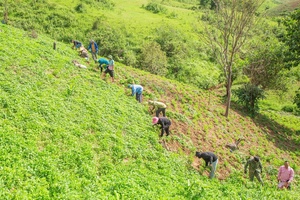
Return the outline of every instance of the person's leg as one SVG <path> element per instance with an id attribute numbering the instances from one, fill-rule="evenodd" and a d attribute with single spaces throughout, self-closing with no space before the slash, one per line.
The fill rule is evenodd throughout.
<path id="1" fill-rule="evenodd" d="M 166 127 L 165 128 L 166 134 L 168 137 L 169 133 L 169 126 L 168 126 Z"/>
<path id="2" fill-rule="evenodd" d="M 263 185 L 263 180 L 262 182 L 261 174 L 256 172 L 255 175 L 255 176 L 259 182 Z"/>
<path id="3" fill-rule="evenodd" d="M 92 52 L 92 56 L 94 61 L 97 62 L 97 56 L 96 52 Z"/>
<path id="4" fill-rule="evenodd" d="M 161 133 L 160 137 L 162 137 L 164 133 L 164 129 L 165 128 L 161 127 Z"/>
<path id="5" fill-rule="evenodd" d="M 218 159 L 210 165 L 213 165 L 211 167 L 211 171 L 209 177 L 211 179 L 215 176 L 215 172 L 217 167 Z"/>
<path id="6" fill-rule="evenodd" d="M 162 108 L 158 108 L 156 112 L 156 117 L 159 117 L 159 114 L 162 110 Z"/>
<path id="7" fill-rule="evenodd" d="M 140 93 L 141 94 L 136 93 L 136 99 L 140 104 L 142 101 L 142 94 Z"/>
<path id="8" fill-rule="evenodd" d="M 162 108 L 163 117 L 166 117 L 166 108 Z"/>
<path id="9" fill-rule="evenodd" d="M 254 179 L 254 172 L 249 170 L 249 177 L 250 181 L 253 181 Z"/>
<path id="10" fill-rule="evenodd" d="M 108 69 L 106 69 L 102 74 L 102 79 L 106 79 L 106 74 L 108 73 Z"/>
<path id="11" fill-rule="evenodd" d="M 112 70 L 111 69 L 110 74 L 112 82 L 114 82 L 114 71 Z"/>

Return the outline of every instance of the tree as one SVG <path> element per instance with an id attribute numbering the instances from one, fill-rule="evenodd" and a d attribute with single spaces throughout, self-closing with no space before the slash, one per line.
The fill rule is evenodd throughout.
<path id="1" fill-rule="evenodd" d="M 276 89 L 285 88 L 284 81 L 281 80 L 281 73 L 284 68 L 284 49 L 286 49 L 284 45 L 276 40 L 275 35 L 273 38 L 270 32 L 267 37 L 262 34 L 261 39 L 265 41 L 259 41 L 255 40 L 250 46 L 247 53 L 247 59 L 248 63 L 246 65 L 243 70 L 244 74 L 249 78 L 251 84 L 256 86 L 260 86 L 264 89 Z"/>
<path id="2" fill-rule="evenodd" d="M 295 97 L 294 98 L 294 102 L 297 106 L 298 109 L 300 109 L 300 87 L 296 93 Z"/>
<path id="3" fill-rule="evenodd" d="M 235 91 L 234 92 L 238 99 L 238 103 L 243 104 L 246 109 L 254 116 L 259 109 L 258 102 L 259 100 L 264 98 L 264 89 L 271 89 L 282 90 L 286 88 L 286 83 L 283 79 L 285 78 L 281 72 L 284 70 L 284 56 L 283 51 L 286 47 L 276 39 L 275 35 L 270 34 L 272 33 L 267 34 L 263 31 L 256 30 L 255 32 L 261 40 L 257 38 L 248 46 L 248 50 L 245 56 L 247 61 L 243 70 L 244 74 L 249 78 L 249 83 L 247 83 Z"/>
<path id="4" fill-rule="evenodd" d="M 291 67 L 298 66 L 300 63 L 300 31 L 299 26 L 300 28 L 300 10 L 296 10 L 289 15 L 283 20 L 283 24 L 285 25 L 286 31 L 283 35 L 280 35 L 280 37 L 285 44 L 290 48 L 285 52 L 286 60 L 286 65 L 289 69 Z"/>
<path id="5" fill-rule="evenodd" d="M 225 116 L 228 117 L 229 113 L 231 98 L 232 75 L 233 69 L 235 66 L 235 62 L 239 57 L 239 52 L 241 48 L 247 40 L 250 31 L 255 23 L 256 16 L 258 9 L 265 0 L 215 0 L 216 7 L 215 12 L 215 18 L 209 21 L 211 26 L 206 28 L 206 38 L 210 47 L 214 53 L 216 60 L 222 68 L 225 77 L 226 93 L 226 107 Z"/>

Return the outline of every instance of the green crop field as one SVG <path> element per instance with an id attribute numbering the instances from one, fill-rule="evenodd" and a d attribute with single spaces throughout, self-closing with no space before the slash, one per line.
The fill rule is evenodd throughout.
<path id="1" fill-rule="evenodd" d="M 235 96 L 229 118 L 223 116 L 225 108 L 222 99 L 224 88 L 209 90 L 200 89 L 205 85 L 216 86 L 219 73 L 218 67 L 211 62 L 204 48 L 202 40 L 196 32 L 201 30 L 201 13 L 195 13 L 192 8 L 199 1 L 191 0 L 177 0 L 153 1 L 167 10 L 155 14 L 144 8 L 151 2 L 146 0 L 90 1 L 67 1 L 52 0 L 22 1 L 8 1 L 10 11 L 8 24 L 0 24 L 0 199 L 181 199 L 289 199 L 293 200 L 299 198 L 300 152 L 300 117 L 289 111 L 294 109 L 292 98 L 300 82 L 292 78 L 290 88 L 282 94 L 272 90 L 267 92 L 267 98 L 260 102 L 260 113 L 254 118 L 250 117 L 235 103 Z M 181 76 L 170 79 L 137 69 L 124 61 L 120 49 L 130 52 L 139 52 L 142 45 L 154 39 L 170 41 L 181 38 L 187 42 L 176 47 L 180 49 L 187 46 L 193 50 L 182 52 L 191 60 L 177 63 L 197 68 L 188 81 Z M 73 38 L 83 40 L 85 47 L 91 37 L 100 42 L 100 55 L 104 57 L 111 53 L 116 58 L 115 75 L 115 82 L 111 83 L 109 76 L 102 80 L 97 65 L 80 57 L 69 41 Z M 148 100 L 158 99 L 167 103 L 167 115 L 172 121 L 170 136 L 159 137 L 160 129 L 151 124 L 153 113 L 149 112 Z M 259 155 L 262 162 L 264 187 L 256 181 L 250 182 L 243 168 L 250 155 Z M 277 189 L 277 169 L 288 159 L 295 172 L 295 177 L 291 191 Z M 195 151 L 213 151 L 219 156 L 219 162 L 215 179 L 208 179 L 209 168 L 204 168 L 205 162 L 195 157 Z M 144 100 L 141 104 L 136 101 L 127 85 L 134 82 L 144 87 Z M 244 138 L 238 151 L 231 152 L 224 146 L 238 138 Z M 71 62 L 75 59 L 87 66 L 87 70 L 76 67 Z M 270 0 L 265 4 L 266 8 L 276 7 L 280 2 Z M 290 74 L 299 74 L 299 67 L 292 70 Z M 128 56 L 134 59 L 138 56 L 133 53 Z M 52 49 L 55 40 L 57 49 Z"/>
<path id="2" fill-rule="evenodd" d="M 293 199 L 299 191 L 296 186 L 293 191 L 279 191 L 275 190 L 274 173 L 272 168 L 267 175 L 273 177 L 266 181 L 266 186 L 262 187 L 257 184 L 250 184 L 241 173 L 242 167 L 234 169 L 228 166 L 232 171 L 230 176 L 225 180 L 221 181 L 215 180 L 211 181 L 191 167 L 193 152 L 189 155 L 179 151 L 168 151 L 160 145 L 158 135 L 158 130 L 151 127 L 151 117 L 147 112 L 147 106 L 138 104 L 133 98 L 127 96 L 129 92 L 122 85 L 107 83 L 99 78 L 99 73 L 92 67 L 85 69 L 76 68 L 71 63 L 71 59 L 78 59 L 77 53 L 67 45 L 58 42 L 56 51 L 52 49 L 52 40 L 42 35 L 35 39 L 29 33 L 4 25 L 0 25 L 1 41 L 1 137 L 0 141 L 1 153 L 1 168 L 0 172 L 1 182 L 1 199 L 197 199 L 201 198 L 244 199 L 254 199 L 262 197 L 266 199 Z M 142 72 L 120 65 L 118 81 L 121 82 L 130 79 L 126 74 L 137 74 L 136 77 L 143 76 Z M 174 135 L 169 143 L 179 140 L 193 151 L 199 147 L 187 143 L 188 139 L 176 133 L 174 126 Z M 175 122 L 176 118 L 175 111 L 170 110 Z M 224 157 L 227 163 L 231 162 L 230 157 Z M 219 149 L 220 154 L 228 154 L 223 150 Z M 244 155 L 238 153 L 233 156 L 239 157 Z M 207 97 L 205 93 L 201 96 Z"/>

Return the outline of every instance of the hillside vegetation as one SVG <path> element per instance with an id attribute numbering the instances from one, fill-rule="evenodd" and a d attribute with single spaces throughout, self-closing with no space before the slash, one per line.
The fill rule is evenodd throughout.
<path id="1" fill-rule="evenodd" d="M 213 198 L 234 199 L 294 199 L 299 192 L 296 181 L 299 177 L 299 138 L 294 129 L 285 126 L 262 115 L 254 120 L 238 112 L 233 112 L 228 121 L 222 115 L 224 108 L 215 92 L 203 91 L 195 87 L 163 78 L 116 63 L 116 84 L 101 80 L 94 64 L 85 63 L 89 69 L 80 69 L 73 66 L 70 60 L 79 59 L 76 51 L 58 41 L 56 51 L 52 49 L 53 40 L 41 34 L 37 35 L 0 24 L 0 74 L 1 78 L 0 87 L 1 130 L 0 145 L 1 152 L 0 185 L 0 199 L 156 199 L 209 199 Z M 158 138 L 159 130 L 151 125 L 151 118 L 146 101 L 155 98 L 168 103 L 167 115 L 173 121 L 171 137 Z M 260 155 L 264 166 L 264 187 L 249 182 L 246 176 L 242 175 L 244 162 L 249 155 Z M 297 173 L 292 191 L 279 191 L 275 190 L 277 169 L 286 158 L 290 160 L 292 166 Z M 208 170 L 203 168 L 203 160 L 194 159 L 195 150 L 206 151 L 213 151 L 221 158 L 217 172 L 217 179 L 208 180 L 207 176 Z M 145 87 L 144 104 L 137 103 L 125 86 L 133 81 Z M 242 144 L 239 151 L 231 153 L 224 146 L 240 136 L 246 139 Z M 297 129 L 300 121 L 296 121 Z"/>

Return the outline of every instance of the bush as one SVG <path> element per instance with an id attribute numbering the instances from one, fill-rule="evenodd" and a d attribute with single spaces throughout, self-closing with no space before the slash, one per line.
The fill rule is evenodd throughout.
<path id="1" fill-rule="evenodd" d="M 146 44 L 142 47 L 140 58 L 139 56 L 139 60 L 140 68 L 142 69 L 150 72 L 154 74 L 158 74 L 164 76 L 167 72 L 167 58 L 165 52 L 162 51 L 160 46 L 158 43 L 154 42 Z"/>
<path id="2" fill-rule="evenodd" d="M 300 87 L 296 93 L 295 97 L 294 98 L 294 104 L 296 104 L 298 109 L 300 109 Z"/>
<path id="3" fill-rule="evenodd" d="M 160 5 L 154 2 L 149 2 L 151 3 L 148 3 L 146 7 L 144 7 L 146 10 L 151 11 L 151 12 L 156 14 L 159 13 L 166 13 L 167 11 L 167 9 Z"/>
<path id="4" fill-rule="evenodd" d="M 282 107 L 282 111 L 289 112 L 293 112 L 294 108 L 294 106 L 292 105 L 286 105 Z"/>
<path id="5" fill-rule="evenodd" d="M 248 83 L 234 91 L 232 93 L 238 97 L 238 101 L 237 102 L 243 105 L 251 114 L 251 115 L 255 115 L 258 111 L 259 110 L 258 101 L 265 98 L 264 91 L 264 90 L 255 85 Z"/>
<path id="6" fill-rule="evenodd" d="M 75 8 L 76 11 L 80 13 L 84 13 L 86 9 L 85 8 L 84 4 L 80 3 L 81 4 L 78 4 Z"/>

